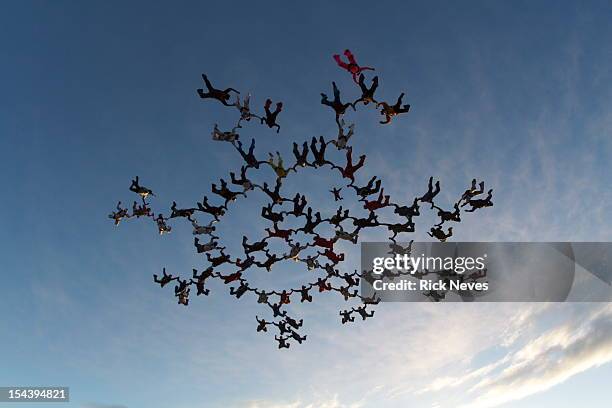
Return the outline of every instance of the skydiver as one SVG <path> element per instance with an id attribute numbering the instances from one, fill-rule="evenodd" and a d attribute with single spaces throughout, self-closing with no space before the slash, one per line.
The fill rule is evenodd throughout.
<path id="1" fill-rule="evenodd" d="M 284 318 L 287 323 L 295 329 L 297 330 L 298 329 L 303 326 L 303 319 L 301 319 L 298 321 L 288 316 L 285 316 Z"/>
<path id="2" fill-rule="evenodd" d="M 347 148 L 349 139 L 353 136 L 355 124 L 350 124 L 348 128 L 349 128 L 348 133 L 344 134 L 344 126 L 345 122 L 342 118 L 338 123 L 339 128 L 338 135 L 336 140 L 332 140 L 331 143 L 335 145 L 338 150 L 341 150 Z"/>
<path id="3" fill-rule="evenodd" d="M 361 97 L 354 102 L 354 106 L 361 101 L 364 105 L 368 105 L 370 103 L 377 104 L 378 102 L 374 98 L 374 94 L 378 86 L 378 76 L 375 76 L 372 80 L 372 84 L 369 89 L 365 84 L 365 78 L 363 74 L 360 74 L 358 83 L 362 93 Z"/>
<path id="4" fill-rule="evenodd" d="M 355 109 L 352 103 L 342 103 L 340 97 L 340 92 L 335 82 L 332 82 L 333 88 L 333 93 L 334 97 L 333 101 L 329 101 L 328 97 L 325 93 L 321 93 L 321 104 L 331 107 L 334 111 L 336 115 L 336 121 L 339 121 L 339 118 L 345 113 L 347 108 L 352 107 L 354 111 Z"/>
<path id="5" fill-rule="evenodd" d="M 254 154 L 255 143 L 255 139 L 252 138 L 249 148 L 248 153 L 243 150 L 242 142 L 238 139 L 234 145 L 243 159 L 246 163 L 248 167 L 252 167 L 258 169 L 260 162 L 256 158 Z"/>
<path id="6" fill-rule="evenodd" d="M 280 179 L 277 179 L 276 183 L 275 188 L 273 191 L 269 189 L 268 185 L 265 181 L 262 188 L 262 191 L 268 195 L 272 201 L 273 204 L 282 204 L 284 200 L 282 196 L 280 194 L 280 189 L 282 184 Z"/>
<path id="7" fill-rule="evenodd" d="M 193 220 L 191 223 L 193 227 L 193 235 L 212 235 L 212 234 L 216 229 L 216 227 L 212 225 L 214 221 L 211 221 L 208 225 L 202 226 L 198 225 L 197 220 Z"/>
<path id="8" fill-rule="evenodd" d="M 149 189 L 145 187 L 139 185 L 139 177 L 137 176 L 132 180 L 131 185 L 129 188 L 129 190 L 134 192 L 141 196 L 144 200 L 145 199 L 150 195 L 155 196 L 155 194 Z"/>
<path id="9" fill-rule="evenodd" d="M 271 308 L 273 312 L 273 317 L 285 317 L 287 313 L 286 311 L 281 311 L 280 309 L 282 305 L 278 304 L 272 304 L 268 303 L 268 304 Z"/>
<path id="10" fill-rule="evenodd" d="M 228 275 L 219 275 L 219 276 L 224 282 L 224 284 L 228 284 L 242 279 L 242 275 L 241 271 L 239 271 Z"/>
<path id="11" fill-rule="evenodd" d="M 437 215 L 440 217 L 440 223 L 436 224 L 436 226 L 441 226 L 445 222 L 450 221 L 461 222 L 460 214 L 459 203 L 454 203 L 454 212 L 444 210 L 436 205 L 432 205 L 434 209 L 435 207 L 438 211 Z"/>
<path id="12" fill-rule="evenodd" d="M 327 249 L 322 253 L 319 254 L 326 256 L 329 260 L 335 264 L 344 261 L 344 254 L 337 254 L 331 250 Z"/>
<path id="13" fill-rule="evenodd" d="M 418 199 L 420 200 L 418 201 L 431 203 L 433 209 L 433 200 L 437 195 L 440 191 L 440 182 L 436 181 L 435 185 L 435 189 L 434 191 L 433 184 L 433 177 L 429 177 L 428 187 L 428 191 L 423 196 Z"/>
<path id="14" fill-rule="evenodd" d="M 268 303 L 268 295 L 264 292 L 263 291 L 258 293 L 258 298 L 257 303 L 264 304 L 264 303 Z"/>
<path id="15" fill-rule="evenodd" d="M 352 297 L 356 297 L 358 293 L 358 292 L 356 289 L 352 294 L 349 290 L 350 287 L 341 286 L 338 290 L 342 296 L 343 296 L 345 301 L 349 301 L 347 300 Z"/>
<path id="16" fill-rule="evenodd" d="M 153 276 L 154 278 L 154 282 L 160 284 L 160 288 L 161 286 L 162 288 L 169 283 L 174 280 L 178 280 L 180 278 L 178 277 L 174 277 L 171 275 L 166 273 L 166 269 L 164 266 L 163 270 L 163 274 L 161 278 L 158 278 L 158 275 L 154 274 Z"/>
<path id="17" fill-rule="evenodd" d="M 208 201 L 208 197 L 204 196 L 202 203 L 198 202 L 198 210 L 212 215 L 214 217 L 216 221 L 219 221 L 219 217 L 223 216 L 224 215 L 226 210 L 223 206 L 211 206 Z"/>
<path id="18" fill-rule="evenodd" d="M 244 192 L 251 190 L 254 188 L 253 184 L 250 180 L 246 178 L 246 167 L 242 165 L 241 170 L 241 178 L 237 179 L 235 174 L 234 172 L 230 172 L 231 182 L 233 184 L 242 186 L 244 190 Z"/>
<path id="19" fill-rule="evenodd" d="M 308 335 L 305 335 L 302 337 L 296 332 L 292 330 L 289 332 L 291 333 L 290 336 L 300 344 L 302 344 L 302 342 L 306 340 L 307 336 Z"/>
<path id="20" fill-rule="evenodd" d="M 203 99 L 209 98 L 219 100 L 224 106 L 235 106 L 232 104 L 228 104 L 230 97 L 230 92 L 234 92 L 239 95 L 239 92 L 232 88 L 226 88 L 225 90 L 221 90 L 214 88 L 208 79 L 205 73 L 201 75 L 205 83 L 208 92 L 206 92 L 202 89 L 197 89 L 198 96 Z"/>
<path id="21" fill-rule="evenodd" d="M 411 219 L 415 216 L 419 216 L 420 214 L 419 209 L 418 198 L 415 198 L 413 202 L 412 206 L 408 207 L 409 206 L 399 206 L 395 205 L 395 208 L 394 213 L 407 218 Z"/>
<path id="22" fill-rule="evenodd" d="M 239 95 L 236 95 L 236 101 L 234 105 L 236 106 L 240 113 L 240 121 L 244 120 L 249 121 L 254 117 L 258 118 L 258 116 L 253 114 L 250 110 L 250 99 L 251 95 L 249 94 L 244 98 L 244 102 L 241 104 Z"/>
<path id="23" fill-rule="evenodd" d="M 439 240 L 440 242 L 444 242 L 449 238 L 453 235 L 452 234 L 453 227 L 448 227 L 448 232 L 444 232 L 444 231 L 441 226 L 437 226 L 431 228 L 430 232 L 428 232 L 428 235 Z"/>
<path id="24" fill-rule="evenodd" d="M 317 235 L 313 238 L 313 242 L 315 246 L 317 246 L 325 248 L 331 250 L 333 250 L 334 245 L 336 241 L 336 239 L 330 239 L 328 240 Z"/>
<path id="25" fill-rule="evenodd" d="M 290 294 L 294 291 L 292 291 L 288 293 L 287 292 L 286 290 L 283 290 L 279 296 L 280 296 L 280 299 L 279 303 L 282 304 L 288 304 L 291 302 L 290 299 Z"/>
<path id="26" fill-rule="evenodd" d="M 356 244 L 358 240 L 358 231 L 355 231 L 351 233 L 343 231 L 344 230 L 336 230 L 335 234 L 338 239 L 342 239 L 354 243 L 352 244 Z"/>
<path id="27" fill-rule="evenodd" d="M 367 199 L 365 202 L 363 208 L 372 211 L 379 210 L 377 209 L 383 208 L 389 205 L 390 196 L 388 195 L 384 195 L 384 188 L 380 190 L 379 197 L 375 200 L 368 201 Z"/>
<path id="28" fill-rule="evenodd" d="M 274 263 L 278 262 L 281 258 L 278 258 L 276 254 L 274 254 L 270 255 L 270 253 L 267 249 L 265 252 L 267 257 L 266 261 L 262 262 L 255 262 L 256 265 L 260 267 L 265 268 L 269 273 Z"/>
<path id="29" fill-rule="evenodd" d="M 306 287 L 305 285 L 302 285 L 302 287 L 300 290 L 301 298 L 301 302 L 306 302 L 304 301 L 311 302 L 312 302 L 312 297 L 309 293 L 310 287 Z"/>
<path id="30" fill-rule="evenodd" d="M 356 193 L 362 198 L 375 194 L 379 192 L 381 187 L 381 180 L 377 180 L 377 176 L 373 176 L 368 182 L 366 186 L 362 187 L 357 187 L 351 184 L 351 187 L 355 189 Z"/>
<path id="31" fill-rule="evenodd" d="M 178 279 L 179 285 L 175 285 L 175 296 L 178 297 L 178 304 L 183 304 L 181 305 L 187 306 L 189 302 L 189 297 L 190 289 L 186 280 L 182 280 Z"/>
<path id="32" fill-rule="evenodd" d="M 370 212 L 370 213 L 367 219 L 354 219 L 353 221 L 353 225 L 360 229 L 363 228 L 377 227 L 379 225 L 377 216 L 374 212 Z"/>
<path id="33" fill-rule="evenodd" d="M 354 274 L 353 274 L 343 273 L 345 274 L 341 277 L 348 283 L 349 287 L 353 287 L 358 285 L 359 283 L 359 278 L 353 278 Z"/>
<path id="34" fill-rule="evenodd" d="M 341 205 L 337 210 L 336 214 L 331 217 L 330 216 L 329 222 L 337 227 L 340 227 L 340 224 L 345 220 L 349 218 L 349 210 L 344 210 L 344 213 L 342 212 L 343 208 Z"/>
<path id="35" fill-rule="evenodd" d="M 374 315 L 375 311 L 371 311 L 371 313 L 367 313 L 366 309 L 367 305 L 365 305 L 358 308 L 352 308 L 352 310 L 359 313 L 362 318 L 362 320 L 366 320 L 366 318 L 371 317 Z"/>
<path id="36" fill-rule="evenodd" d="M 166 219 L 164 218 L 162 214 L 159 214 L 157 218 L 155 219 L 158 229 L 159 234 L 162 235 L 165 233 L 170 233 L 172 229 L 172 228 L 165 223 Z"/>
<path id="37" fill-rule="evenodd" d="M 123 218 L 129 218 L 129 213 L 127 208 L 121 208 L 121 201 L 119 201 L 116 208 L 117 210 L 108 215 L 109 218 L 114 220 L 114 224 L 115 226 L 119 225 L 119 224 Z"/>
<path id="38" fill-rule="evenodd" d="M 477 182 L 478 181 L 474 178 L 471 183 L 471 184 L 470 188 L 465 191 L 462 196 L 460 200 L 461 201 L 469 201 L 471 198 L 483 193 L 484 191 L 484 181 L 480 182 L 479 187 L 480 188 L 476 188 Z"/>
<path id="39" fill-rule="evenodd" d="M 323 137 L 324 136 L 320 136 L 318 142 L 319 140 L 319 148 L 317 148 L 317 140 L 314 136 L 311 141 L 310 148 L 315 158 L 312 164 L 315 167 L 323 166 L 326 164 L 331 163 L 325 159 L 325 151 L 327 146 Z"/>
<path id="40" fill-rule="evenodd" d="M 312 270 L 318 268 L 319 266 L 319 264 L 316 258 L 316 257 L 311 256 L 307 256 L 306 260 L 305 261 L 307 265 L 308 270 Z"/>
<path id="41" fill-rule="evenodd" d="M 342 316 L 342 324 L 346 324 L 348 322 L 354 322 L 355 317 L 350 315 L 352 315 L 352 311 L 346 310 L 338 313 Z"/>
<path id="42" fill-rule="evenodd" d="M 230 295 L 231 295 L 235 296 L 238 300 L 244 293 L 246 293 L 249 289 L 248 283 L 243 283 L 241 280 L 241 285 L 237 288 L 231 287 L 230 290 Z"/>
<path id="43" fill-rule="evenodd" d="M 208 243 L 202 244 L 199 243 L 199 238 L 195 236 L 194 241 L 194 245 L 197 249 L 197 253 L 203 253 L 208 252 L 214 250 L 218 248 L 218 242 L 214 239 L 216 238 L 211 238 L 211 239 Z"/>
<path id="44" fill-rule="evenodd" d="M 255 262 L 255 258 L 252 256 L 247 256 L 243 262 L 240 258 L 236 259 L 235 265 L 236 264 L 240 269 L 240 271 L 244 271 L 251 267 Z"/>
<path id="45" fill-rule="evenodd" d="M 381 298 L 376 296 L 376 294 L 375 292 L 372 296 L 368 297 L 361 297 L 362 301 L 365 305 L 375 305 L 381 302 Z"/>
<path id="46" fill-rule="evenodd" d="M 277 213 L 272 210 L 272 204 L 268 204 L 266 207 L 262 207 L 261 216 L 266 219 L 273 222 L 274 223 L 282 222 L 284 219 L 282 213 Z"/>
<path id="47" fill-rule="evenodd" d="M 487 194 L 488 194 L 486 198 L 484 199 L 475 199 L 471 198 L 461 206 L 464 206 L 469 204 L 471 207 L 470 209 L 466 210 L 466 212 L 473 212 L 477 209 L 482 208 L 494 206 L 491 200 L 492 198 L 492 189 L 490 189 Z"/>
<path id="48" fill-rule="evenodd" d="M 150 207 L 148 207 L 148 204 L 143 202 L 140 206 L 136 201 L 133 202 L 132 211 L 132 216 L 137 216 L 135 217 L 140 218 L 142 216 L 151 217 L 153 216 L 152 211 Z"/>
<path id="49" fill-rule="evenodd" d="M 236 127 L 230 131 L 223 131 L 219 130 L 218 126 L 216 123 L 211 134 L 212 136 L 212 140 L 217 141 L 221 141 L 228 142 L 232 143 L 239 140 L 239 134 L 235 132 Z"/>
<path id="50" fill-rule="evenodd" d="M 382 124 L 386 124 L 390 123 L 393 118 L 398 115 L 403 113 L 407 113 L 410 109 L 410 105 L 408 104 L 402 106 L 402 99 L 405 93 L 401 93 L 397 101 L 394 105 L 390 105 L 384 102 L 377 103 L 376 108 L 382 106 L 380 113 L 385 116 L 385 120 L 378 122 Z"/>
<path id="51" fill-rule="evenodd" d="M 306 218 L 306 222 L 303 228 L 298 229 L 304 232 L 304 233 L 309 234 L 314 233 L 314 230 L 322 221 L 320 212 L 315 213 L 315 218 L 313 221 L 312 213 L 312 209 L 313 208 L 309 207 L 306 214 L 305 213 Z"/>
<path id="52" fill-rule="evenodd" d="M 283 160 L 279 152 L 277 150 L 276 154 L 277 162 L 275 163 L 273 154 L 269 152 L 269 158 L 267 162 L 272 168 L 276 174 L 279 179 L 286 177 L 288 173 L 287 169 L 285 169 L 284 165 Z"/>
<path id="53" fill-rule="evenodd" d="M 278 348 L 280 349 L 285 348 L 289 348 L 290 346 L 290 344 L 286 342 L 287 338 L 275 336 L 275 340 L 279 342 Z"/>
<path id="54" fill-rule="evenodd" d="M 174 200 L 171 207 L 171 213 L 170 218 L 184 217 L 193 222 L 193 218 L 192 217 L 196 209 L 194 208 L 181 209 L 177 209 L 177 204 Z"/>
<path id="55" fill-rule="evenodd" d="M 289 242 L 287 242 L 290 248 L 290 250 L 288 254 L 283 255 L 284 258 L 296 261 L 300 261 L 299 256 L 300 252 L 308 247 L 308 245 L 302 245 L 298 242 L 294 243 L 287 241 Z"/>
<path id="56" fill-rule="evenodd" d="M 243 236 L 242 240 L 242 244 L 245 254 L 248 255 L 253 252 L 255 252 L 264 251 L 268 244 L 267 242 L 262 240 L 263 241 L 256 242 L 252 244 L 248 244 L 247 237 Z"/>
<path id="57" fill-rule="evenodd" d="M 318 287 L 319 292 L 329 291 L 332 289 L 331 284 L 330 285 L 327 281 L 327 279 L 318 278 L 316 284 Z"/>
<path id="58" fill-rule="evenodd" d="M 357 77 L 362 71 L 369 70 L 374 70 L 374 68 L 364 66 L 360 66 L 356 61 L 355 57 L 349 49 L 345 49 L 344 54 L 348 58 L 348 63 L 341 60 L 341 56 L 337 54 L 333 55 L 333 57 L 337 64 L 342 68 L 348 71 L 352 76 L 354 82 L 358 84 Z"/>
<path id="59" fill-rule="evenodd" d="M 304 208 L 306 207 L 307 203 L 306 197 L 301 195 L 298 192 L 292 201 L 293 203 L 293 209 L 290 213 L 297 217 L 303 215 Z"/>
<path id="60" fill-rule="evenodd" d="M 235 192 L 230 190 L 227 186 L 227 182 L 221 178 L 220 181 L 221 187 L 219 188 L 213 182 L 211 189 L 212 193 L 217 194 L 225 200 L 225 207 L 230 202 L 235 201 L 237 196 L 242 195 L 244 196 L 245 194 L 241 192 Z"/>
<path id="61" fill-rule="evenodd" d="M 196 295 L 199 296 L 202 294 L 208 297 L 210 290 L 205 287 L 205 280 L 211 276 L 212 276 L 213 271 L 212 267 L 210 267 L 204 271 L 199 275 L 197 273 L 197 269 L 193 269 L 193 277 L 191 283 L 195 284 L 197 291 Z"/>
<path id="62" fill-rule="evenodd" d="M 355 181 L 354 178 L 354 174 L 364 165 L 366 157 L 365 155 L 361 155 L 358 162 L 355 164 L 352 163 L 352 148 L 348 147 L 346 155 L 346 164 L 344 169 L 340 169 L 342 176 L 351 180 L 351 184 Z"/>
<path id="63" fill-rule="evenodd" d="M 260 331 L 267 332 L 267 327 L 265 327 L 269 324 L 271 324 L 270 322 L 266 322 L 264 319 L 260 320 L 257 315 L 256 318 L 256 319 L 258 323 L 257 330 L 257 332 L 262 332 Z"/>
<path id="64" fill-rule="evenodd" d="M 309 151 L 308 148 L 308 143 L 304 142 L 302 146 L 302 152 L 299 151 L 297 143 L 293 142 L 293 153 L 296 159 L 296 166 L 304 167 L 309 166 L 309 164 L 307 160 L 307 156 Z"/>
<path id="65" fill-rule="evenodd" d="M 274 113 L 270 109 L 272 102 L 270 99 L 267 99 L 264 106 L 265 114 L 265 118 L 260 118 L 261 124 L 266 123 L 269 128 L 277 127 L 277 134 L 280 130 L 280 126 L 276 122 L 277 116 L 282 110 L 283 106 L 282 102 L 277 103 Z"/>
<path id="66" fill-rule="evenodd" d="M 392 237 L 390 238 L 393 242 L 394 241 L 397 235 L 403 232 L 404 233 L 411 233 L 415 231 L 415 224 L 410 220 L 402 224 L 388 224 L 387 227 L 389 231 L 393 233 Z"/>
<path id="67" fill-rule="evenodd" d="M 294 230 L 282 230 L 278 228 L 278 224 L 274 222 L 274 230 L 268 229 L 270 228 L 265 228 L 265 230 L 268 234 L 269 237 L 273 237 L 280 238 L 287 240 L 288 240 L 293 231 Z"/>

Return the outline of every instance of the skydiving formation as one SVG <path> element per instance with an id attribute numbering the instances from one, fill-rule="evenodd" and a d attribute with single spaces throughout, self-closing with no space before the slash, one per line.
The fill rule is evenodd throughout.
<path id="1" fill-rule="evenodd" d="M 358 65 L 353 53 L 348 49 L 343 52 L 347 63 L 338 55 L 332 56 L 339 67 L 349 72 L 361 95 L 352 102 L 343 102 L 336 82 L 332 82 L 333 100 L 321 92 L 321 104 L 333 110 L 338 133 L 336 138 L 314 137 L 301 143 L 293 142 L 294 162 L 287 164 L 279 152 L 256 155 L 256 139 L 246 142 L 237 132 L 246 122 L 264 125 L 279 132 L 283 103 L 278 101 L 272 111 L 273 101 L 266 98 L 261 115 L 251 112 L 251 94 L 240 100 L 240 92 L 230 87 L 223 90 L 214 88 L 207 76 L 202 74 L 206 89 L 198 89 L 197 93 L 202 99 L 216 100 L 224 105 L 239 110 L 238 122 L 228 131 L 222 131 L 215 123 L 211 140 L 230 144 L 245 162 L 238 171 L 230 171 L 228 180 L 222 178 L 211 186 L 211 195 L 190 207 L 181 207 L 175 201 L 171 204 L 169 216 L 154 213 L 146 199 L 157 196 L 136 177 L 128 189 L 139 196 L 140 202 L 134 201 L 131 213 L 119 203 L 109 217 L 117 226 L 125 219 L 145 217 L 154 221 L 159 234 L 171 233 L 172 229 L 167 222 L 181 217 L 192 225 L 196 252 L 205 256 L 208 264 L 202 271 L 195 269 L 184 279 L 169 273 L 163 267 L 161 275 L 153 274 L 154 282 L 163 287 L 175 281 L 174 292 L 178 304 L 188 306 L 191 294 L 207 296 L 211 292 L 207 283 L 216 278 L 228 287 L 228 293 L 238 299 L 252 297 L 259 304 L 267 306 L 270 317 L 256 316 L 256 331 L 266 333 L 273 329 L 279 350 L 296 343 L 301 344 L 308 337 L 299 333 L 304 321 L 290 317 L 285 306 L 291 303 L 312 303 L 317 296 L 336 293 L 346 301 L 359 303 L 338 313 L 342 324 L 365 320 L 374 316 L 373 306 L 381 300 L 375 294 L 366 298 L 357 291 L 361 279 L 371 280 L 370 271 L 348 273 L 341 270 L 345 256 L 335 248 L 339 240 L 357 244 L 360 232 L 368 228 L 384 228 L 388 231 L 392 253 L 409 253 L 410 247 L 405 248 L 398 244 L 400 237 L 415 231 L 414 218 L 421 215 L 422 207 L 437 212 L 439 220 L 428 233 L 432 238 L 444 242 L 452 237 L 454 225 L 462 221 L 461 210 L 468 205 L 467 213 L 492 206 L 492 188 L 484 198 L 485 184 L 474 179 L 459 199 L 446 210 L 434 202 L 440 191 L 440 181 L 429 178 L 427 190 L 406 205 L 394 202 L 384 188 L 380 179 L 375 175 L 364 185 L 356 183 L 356 175 L 366 165 L 366 155 L 354 153 L 349 141 L 354 135 L 354 124 L 347 125 L 344 119 L 349 107 L 355 110 L 359 103 L 379 109 L 382 116 L 381 124 L 389 124 L 397 115 L 409 113 L 410 105 L 402 103 L 403 91 L 394 104 L 377 100 L 375 94 L 379 87 L 379 76 L 374 76 L 367 85 L 365 73 L 375 68 Z M 270 201 L 261 209 L 260 216 L 269 223 L 258 241 L 242 235 L 242 254 L 233 255 L 227 252 L 214 224 L 220 222 L 230 206 L 251 191 L 264 193 Z M 357 199 L 365 214 L 352 214 L 341 205 L 332 215 L 325 216 L 309 203 L 307 195 L 301 192 L 292 197 L 284 197 L 282 190 L 283 184 L 290 182 L 291 176 L 306 167 L 323 170 L 327 168 L 337 173 L 346 184 L 328 186 L 334 202 L 346 202 L 349 197 Z M 302 263 L 313 277 L 296 288 L 268 290 L 250 286 L 248 276 L 258 270 L 268 273 L 285 260 Z M 249 173 L 270 168 L 276 180 L 259 185 L 249 179 Z M 287 249 L 281 253 L 271 252 L 269 242 L 285 242 Z M 383 221 L 380 209 L 389 208 L 398 219 Z M 425 293 L 433 302 L 444 298 L 444 293 Z M 322 225 L 333 226 L 334 233 L 326 235 L 319 230 Z M 448 271 L 427 271 L 419 276 L 444 273 Z M 484 275 L 476 275 L 461 278 L 478 279 Z M 200 222 L 200 217 L 208 217 L 207 222 Z M 235 102 L 230 103 L 232 94 L 236 95 Z M 289 220 L 293 228 L 284 227 Z"/>

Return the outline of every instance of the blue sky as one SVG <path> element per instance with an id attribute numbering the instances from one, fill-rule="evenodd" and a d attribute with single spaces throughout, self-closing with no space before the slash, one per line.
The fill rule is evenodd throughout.
<path id="1" fill-rule="evenodd" d="M 352 327 L 340 326 L 336 311 L 343 306 L 331 299 L 300 309 L 309 337 L 305 344 L 280 354 L 269 337 L 255 334 L 254 301 L 235 301 L 220 287 L 207 299 L 194 299 L 189 308 L 178 308 L 171 293 L 153 285 L 150 276 L 164 266 L 175 272 L 203 265 L 193 250 L 189 228 L 178 225 L 172 235 L 160 238 L 149 223 L 129 223 L 115 229 L 106 217 L 118 199 L 131 200 L 126 187 L 136 173 L 158 193 L 157 209 L 175 200 L 184 205 L 198 201 L 213 182 L 239 166 L 240 160 L 226 145 L 210 142 L 212 124 L 229 125 L 235 113 L 196 97 L 202 71 L 216 82 L 252 93 L 254 106 L 268 98 L 285 102 L 280 136 L 258 126 L 243 132 L 257 139 L 258 151 L 290 151 L 292 141 L 334 134 L 333 118 L 319 103 L 319 92 L 330 92 L 333 79 L 345 93 L 356 92 L 348 77 L 334 65 L 331 55 L 350 47 L 362 63 L 376 67 L 381 79 L 381 95 L 390 100 L 404 90 L 412 112 L 387 127 L 379 127 L 377 114 L 366 110 L 346 118 L 356 124 L 355 149 L 369 156 L 362 178 L 378 173 L 394 198 L 407 201 L 424 188 L 431 174 L 442 181 L 442 199 L 450 203 L 476 176 L 495 189 L 495 207 L 468 217 L 456 231 L 456 240 L 543 241 L 610 241 L 612 128 L 612 9 L 607 2 L 365 2 L 337 3 L 183 2 L 22 2 L 5 3 L 0 18 L 0 70 L 3 79 L 0 100 L 1 169 L 3 222 L 0 299 L 5 314 L 0 324 L 0 385 L 54 384 L 71 386 L 72 407 L 140 407 L 439 407 L 474 406 L 539 407 L 610 406 L 605 386 L 612 376 L 611 308 L 606 304 L 381 305 L 375 319 Z M 246 202 L 227 219 L 226 231 L 257 231 L 250 214 L 259 208 Z M 329 176 L 315 176 L 309 187 L 336 182 Z M 532 370 L 511 381 L 508 374 L 526 366 Z M 426 238 L 422 226 L 414 238 Z"/>

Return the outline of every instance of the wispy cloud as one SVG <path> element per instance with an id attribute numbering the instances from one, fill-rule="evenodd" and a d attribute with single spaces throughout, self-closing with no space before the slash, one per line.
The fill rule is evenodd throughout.
<path id="1" fill-rule="evenodd" d="M 525 343 L 518 347 L 508 349 L 506 355 L 495 361 L 456 376 L 439 377 L 423 388 L 419 393 L 437 392 L 442 394 L 454 388 L 461 387 L 467 391 L 468 400 L 454 406 L 484 408 L 494 407 L 514 400 L 518 400 L 543 391 L 563 382 L 577 374 L 612 361 L 612 306 L 607 304 L 602 307 L 588 308 L 560 325 L 534 336 L 531 334 L 522 339 Z"/>
<path id="2" fill-rule="evenodd" d="M 516 357 L 499 375 L 483 380 L 474 386 L 472 391 L 485 392 L 465 407 L 493 407 L 512 400 L 521 399 L 529 395 L 546 390 L 563 382 L 574 375 L 612 361 L 612 308 L 607 306 L 606 312 L 595 314 L 595 317 L 580 325 L 570 324 L 546 334 L 534 340 L 523 349 L 516 353 Z"/>

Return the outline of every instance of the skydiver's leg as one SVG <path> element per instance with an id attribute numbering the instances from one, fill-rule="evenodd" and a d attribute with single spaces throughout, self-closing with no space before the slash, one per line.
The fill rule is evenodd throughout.
<path id="1" fill-rule="evenodd" d="M 356 61 L 354 56 L 350 50 L 346 49 L 344 52 L 344 55 L 347 57 L 350 64 L 354 64 L 357 65 Z"/>
<path id="2" fill-rule="evenodd" d="M 336 62 L 338 65 L 339 66 L 344 69 L 348 69 L 348 64 L 342 61 L 339 55 L 334 55 L 333 57 Z"/>
<path id="3" fill-rule="evenodd" d="M 333 105 L 328 99 L 327 95 L 322 93 L 321 94 L 322 98 L 320 103 L 328 106 L 333 107 Z"/>
<path id="4" fill-rule="evenodd" d="M 440 191 L 440 183 L 441 182 L 437 181 L 436 180 L 435 187 L 434 195 L 437 195 Z"/>
<path id="5" fill-rule="evenodd" d="M 407 104 L 402 107 L 402 108 L 397 110 L 398 113 L 405 113 L 409 112 L 410 108 L 410 106 L 411 105 Z"/>
<path id="6" fill-rule="evenodd" d="M 373 91 L 377 89 L 379 83 L 379 79 L 378 76 L 375 76 L 372 81 L 372 86 L 370 90 Z"/>
<path id="7" fill-rule="evenodd" d="M 355 167 L 354 165 L 354 169 L 356 170 L 360 168 L 364 165 L 366 158 L 366 156 L 365 155 L 361 155 L 359 161 Z"/>
<path id="8" fill-rule="evenodd" d="M 202 74 L 202 77 L 208 90 L 210 91 L 214 90 L 213 86 L 212 85 L 208 79 L 207 75 L 206 74 Z"/>
<path id="9" fill-rule="evenodd" d="M 397 101 L 394 107 L 396 109 L 394 110 L 399 110 L 401 107 L 402 100 L 404 95 L 404 93 L 401 93 L 397 100 Z"/>
<path id="10" fill-rule="evenodd" d="M 255 147 L 255 140 L 256 139 L 252 138 L 251 143 L 249 149 L 249 153 L 247 154 L 252 155 Z"/>
<path id="11" fill-rule="evenodd" d="M 362 73 L 359 77 L 358 84 L 363 94 L 367 93 L 369 91 L 365 84 L 365 78 L 363 74 Z"/>

